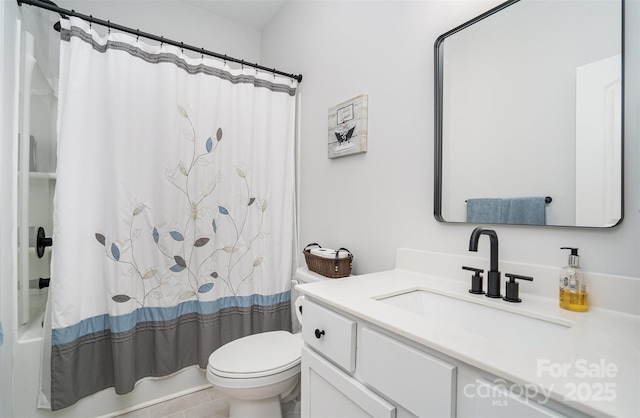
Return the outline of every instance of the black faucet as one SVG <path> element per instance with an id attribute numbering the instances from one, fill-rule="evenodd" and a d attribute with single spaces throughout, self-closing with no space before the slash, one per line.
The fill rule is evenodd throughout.
<path id="1" fill-rule="evenodd" d="M 501 298 L 500 290 L 501 274 L 498 268 L 498 238 L 497 234 L 494 230 L 478 227 L 473 230 L 470 238 L 469 251 L 477 252 L 478 242 L 481 235 L 485 235 L 489 236 L 490 242 L 490 268 L 488 272 L 488 287 L 486 295 L 487 297 L 496 298 Z"/>

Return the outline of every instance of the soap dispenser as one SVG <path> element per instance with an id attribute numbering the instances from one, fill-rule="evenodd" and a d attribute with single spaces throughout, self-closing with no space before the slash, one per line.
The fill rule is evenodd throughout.
<path id="1" fill-rule="evenodd" d="M 562 269 L 560 273 L 559 294 L 559 303 L 561 308 L 573 311 L 584 312 L 588 310 L 588 297 L 586 284 L 586 280 L 579 268 L 579 263 L 578 248 L 566 247 L 561 247 L 561 249 L 566 249 L 570 250 L 569 261 L 568 265 Z"/>

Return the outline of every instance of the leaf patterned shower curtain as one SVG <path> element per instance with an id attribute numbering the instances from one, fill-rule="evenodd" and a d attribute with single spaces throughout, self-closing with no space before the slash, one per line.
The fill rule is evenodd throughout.
<path id="1" fill-rule="evenodd" d="M 136 381 L 146 376 L 166 376 L 193 364 L 205 369 L 209 354 L 224 343 L 248 334 L 290 328 L 290 284 L 295 249 L 294 178 L 294 143 L 295 81 L 249 70 L 232 70 L 213 60 L 186 58 L 178 48 L 148 45 L 128 35 L 113 33 L 103 38 L 81 20 L 72 18 L 62 30 L 59 106 L 58 173 L 55 193 L 51 293 L 51 406 L 54 411 L 69 406 L 81 398 L 111 386 L 120 394 L 132 391 Z"/>

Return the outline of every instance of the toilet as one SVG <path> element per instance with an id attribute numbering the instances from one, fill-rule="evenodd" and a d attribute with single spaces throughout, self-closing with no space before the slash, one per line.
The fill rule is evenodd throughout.
<path id="1" fill-rule="evenodd" d="M 228 397 L 230 401 L 229 417 L 273 418 L 282 416 L 281 400 L 294 399 L 298 395 L 300 386 L 301 352 L 303 341 L 300 333 L 293 334 L 286 331 L 271 331 L 246 336 L 227 343 L 213 352 L 208 359 L 207 378 L 214 388 Z M 296 284 L 327 280 L 324 276 L 311 272 L 305 267 L 301 267 L 296 272 L 295 278 L 292 282 L 291 300 L 296 301 L 299 293 L 293 288 Z M 295 309 L 297 314 L 292 318 L 294 331 L 300 328 L 295 319 L 300 319 L 298 308 L 299 300 Z"/>

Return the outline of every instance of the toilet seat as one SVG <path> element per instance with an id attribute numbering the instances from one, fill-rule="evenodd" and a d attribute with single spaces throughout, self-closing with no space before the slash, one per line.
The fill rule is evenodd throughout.
<path id="1" fill-rule="evenodd" d="M 301 350 L 303 343 L 299 334 L 292 334 L 286 331 L 272 331 L 247 336 L 233 341 L 222 346 L 210 355 L 208 363 L 208 372 L 221 378 L 240 379 L 252 379 L 275 375 L 299 366 L 301 361 Z M 259 355 L 256 355 L 256 347 L 260 348 Z"/>

